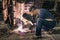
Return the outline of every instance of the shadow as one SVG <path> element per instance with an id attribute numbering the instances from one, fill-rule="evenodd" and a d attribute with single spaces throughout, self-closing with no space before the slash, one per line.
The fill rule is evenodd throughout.
<path id="1" fill-rule="evenodd" d="M 54 34 L 60 34 L 60 29 L 56 30 L 55 30 L 51 33 Z"/>

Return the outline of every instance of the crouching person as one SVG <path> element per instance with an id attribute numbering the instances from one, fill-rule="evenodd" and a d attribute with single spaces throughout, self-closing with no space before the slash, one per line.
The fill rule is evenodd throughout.
<path id="1" fill-rule="evenodd" d="M 51 29 L 53 29 L 55 27 L 56 24 L 56 21 L 54 15 L 52 15 L 52 13 L 50 13 L 47 9 L 43 8 L 38 9 L 37 7 L 33 6 L 30 8 L 30 12 L 33 13 L 34 15 L 37 15 L 37 23 L 36 23 L 36 37 L 41 37 L 41 30 L 43 28 L 45 34 L 46 33 L 47 34 L 48 31 Z M 44 27 L 43 27 L 44 26 Z"/>

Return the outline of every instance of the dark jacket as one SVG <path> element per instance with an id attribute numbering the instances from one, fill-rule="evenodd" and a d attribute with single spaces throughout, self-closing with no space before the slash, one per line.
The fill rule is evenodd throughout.
<path id="1" fill-rule="evenodd" d="M 40 11 L 37 16 L 38 18 L 42 18 L 43 19 L 48 18 L 55 19 L 54 15 L 47 10 L 42 8 L 41 7 Z"/>

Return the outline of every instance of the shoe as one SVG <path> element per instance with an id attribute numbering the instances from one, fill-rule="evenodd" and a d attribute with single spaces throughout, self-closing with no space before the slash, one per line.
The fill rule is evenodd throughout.
<path id="1" fill-rule="evenodd" d="M 56 31 L 54 29 L 51 29 L 47 32 L 50 34 L 54 32 L 52 31 Z"/>
<path id="2" fill-rule="evenodd" d="M 52 35 L 49 35 L 47 31 L 45 31 L 42 33 L 42 37 L 50 37 Z"/>

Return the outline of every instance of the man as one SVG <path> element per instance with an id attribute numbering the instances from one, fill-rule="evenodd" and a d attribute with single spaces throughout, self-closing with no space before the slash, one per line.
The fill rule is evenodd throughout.
<path id="1" fill-rule="evenodd" d="M 41 36 L 41 30 L 43 26 L 43 30 L 45 31 L 46 34 L 50 29 L 53 29 L 56 24 L 55 18 L 53 14 L 52 16 L 52 12 L 51 14 L 47 9 L 42 8 L 38 9 L 37 7 L 33 6 L 30 8 L 30 12 L 34 15 L 37 15 L 37 19 L 36 28 L 36 36 L 39 37 Z"/>

